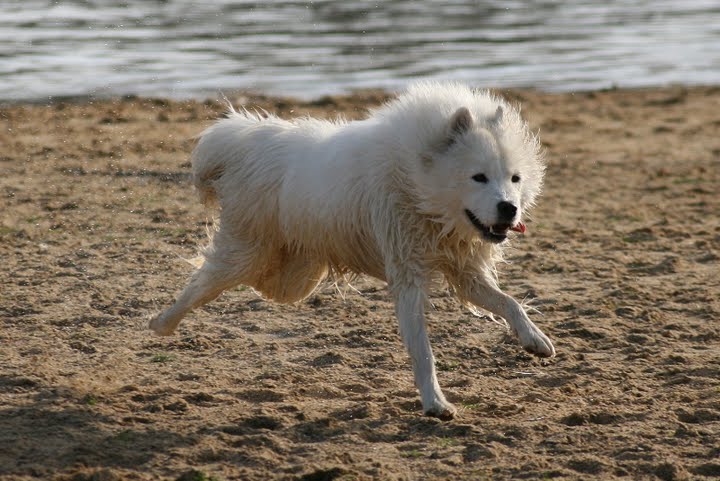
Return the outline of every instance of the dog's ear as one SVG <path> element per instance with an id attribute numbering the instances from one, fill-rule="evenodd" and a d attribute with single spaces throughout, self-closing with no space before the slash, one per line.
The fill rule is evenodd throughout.
<path id="1" fill-rule="evenodd" d="M 504 112 L 502 106 L 498 106 L 494 116 L 490 120 L 490 124 L 497 126 L 502 122 Z"/>
<path id="2" fill-rule="evenodd" d="M 467 132 L 472 126 L 474 121 L 471 112 L 465 107 L 460 107 L 452 116 L 449 123 L 447 133 L 447 139 L 446 143 L 448 147 L 455 142 L 457 138 Z"/>

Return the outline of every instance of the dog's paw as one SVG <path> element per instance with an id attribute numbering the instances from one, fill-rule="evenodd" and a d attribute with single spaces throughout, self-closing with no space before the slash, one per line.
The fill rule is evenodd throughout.
<path id="1" fill-rule="evenodd" d="M 453 405 L 446 401 L 437 401 L 429 408 L 424 410 L 424 413 L 426 416 L 433 417 L 443 420 L 450 420 L 454 418 L 457 412 L 457 410 Z"/>
<path id="2" fill-rule="evenodd" d="M 168 325 L 163 314 L 159 314 L 151 319 L 148 325 L 149 329 L 153 330 L 157 335 L 164 336 L 169 336 L 173 334 L 175 330 L 174 326 Z"/>
<path id="3" fill-rule="evenodd" d="M 521 346 L 527 351 L 540 357 L 551 357 L 555 356 L 555 350 L 553 345 L 549 338 L 539 329 L 532 323 L 527 329 L 517 333 Z"/>

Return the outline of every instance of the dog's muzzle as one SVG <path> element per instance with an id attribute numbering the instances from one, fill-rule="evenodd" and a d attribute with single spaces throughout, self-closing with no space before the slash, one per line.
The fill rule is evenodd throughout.
<path id="1" fill-rule="evenodd" d="M 491 226 L 487 226 L 480 222 L 478 218 L 469 210 L 465 208 L 465 212 L 468 218 L 473 225 L 481 234 L 484 239 L 494 243 L 500 243 L 506 240 L 507 238 L 508 231 L 512 230 L 517 232 L 524 233 L 525 231 L 525 225 L 521 223 L 514 225 L 507 223 L 498 223 Z"/>

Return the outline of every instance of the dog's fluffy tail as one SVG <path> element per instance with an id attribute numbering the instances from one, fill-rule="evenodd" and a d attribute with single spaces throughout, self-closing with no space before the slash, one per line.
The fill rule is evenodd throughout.
<path id="1" fill-rule="evenodd" d="M 200 139 L 192 154 L 191 162 L 193 183 L 198 192 L 201 202 L 209 207 L 218 206 L 218 198 L 216 184 L 224 174 L 229 165 L 236 161 L 243 151 L 244 131 L 256 124 L 261 119 L 260 115 L 244 111 L 237 112 L 231 106 L 226 118 L 220 120 L 200 134 Z"/>

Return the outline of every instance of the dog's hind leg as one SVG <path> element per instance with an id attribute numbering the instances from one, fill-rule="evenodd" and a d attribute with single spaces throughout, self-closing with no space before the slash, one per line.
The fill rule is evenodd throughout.
<path id="1" fill-rule="evenodd" d="M 193 274 L 187 287 L 181 292 L 172 306 L 155 317 L 149 322 L 149 327 L 159 335 L 169 335 L 173 333 L 182 319 L 188 312 L 213 300 L 226 290 L 242 283 L 250 283 L 250 279 L 256 259 L 258 249 L 251 244 L 235 239 L 227 239 L 223 242 L 223 234 L 221 230 L 215 236 L 211 246 L 204 254 L 205 260 L 201 267 Z"/>

